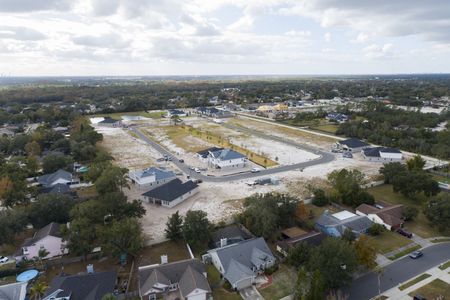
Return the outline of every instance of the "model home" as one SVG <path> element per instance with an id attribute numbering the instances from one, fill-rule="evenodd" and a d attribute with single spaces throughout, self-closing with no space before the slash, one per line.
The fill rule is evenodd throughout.
<path id="1" fill-rule="evenodd" d="M 403 155 L 400 150 L 396 149 L 397 148 L 377 147 L 370 147 L 362 150 L 361 152 L 365 160 L 369 161 L 378 162 L 395 162 L 402 161 L 403 159 Z"/>
<path id="2" fill-rule="evenodd" d="M 198 192 L 198 185 L 191 180 L 184 183 L 179 179 L 177 178 L 151 190 L 146 192 L 147 193 L 142 194 L 144 200 L 148 203 L 158 204 L 166 207 L 171 208 L 184 201 Z"/>
<path id="3" fill-rule="evenodd" d="M 265 269 L 269 268 L 275 265 L 276 260 L 264 239 L 261 237 L 259 238 L 251 239 L 230 245 L 210 250 L 203 257 L 203 261 L 212 263 L 220 273 L 231 285 L 234 289 L 239 290 L 249 287 L 255 282 L 257 276 L 263 273 Z"/>
<path id="4" fill-rule="evenodd" d="M 167 256 L 163 258 L 161 264 L 139 267 L 139 294 L 141 298 L 146 300 L 163 299 L 205 300 L 210 299 L 211 291 L 207 278 L 207 274 L 205 266 L 202 262 L 196 259 L 191 259 L 179 261 L 171 263 L 167 263 Z"/>
<path id="5" fill-rule="evenodd" d="M 99 126 L 110 127 L 120 127 L 121 125 L 121 121 L 110 118 L 107 117 L 97 123 Z"/>
<path id="6" fill-rule="evenodd" d="M 37 231 L 33 237 L 33 238 L 26 239 L 18 251 L 16 251 L 15 256 L 16 261 L 29 260 L 39 256 L 39 250 L 44 249 L 49 253 L 45 258 L 50 258 L 63 255 L 69 253 L 65 246 L 66 244 L 62 237 L 60 233 L 60 224 L 52 222 L 46 226 Z"/>
<path id="7" fill-rule="evenodd" d="M 38 178 L 38 183 L 40 184 L 44 187 L 50 187 L 59 184 L 64 184 L 68 185 L 75 184 L 79 183 L 79 179 L 73 176 L 71 173 L 61 169 L 60 169 L 55 172 L 50 174 L 43 175 Z"/>
<path id="8" fill-rule="evenodd" d="M 208 158 L 208 164 L 212 167 L 217 169 L 237 167 L 245 167 L 247 163 L 247 159 L 245 155 L 230 149 L 220 149 L 222 150 L 209 151 Z"/>
<path id="9" fill-rule="evenodd" d="M 129 172 L 129 177 L 131 181 L 141 187 L 147 187 L 154 188 L 158 186 L 166 183 L 176 178 L 176 174 L 171 171 L 164 170 L 152 167 L 146 169 L 134 172 Z"/>
<path id="10" fill-rule="evenodd" d="M 374 206 L 366 204 L 362 204 L 356 208 L 356 214 L 363 216 L 367 216 L 372 222 L 385 226 L 389 230 L 394 230 L 399 228 L 403 226 L 404 222 L 403 217 L 403 205 L 393 205 L 377 204 Z"/>
<path id="11" fill-rule="evenodd" d="M 358 139 L 354 138 L 353 138 L 348 139 L 339 141 L 334 144 L 333 148 L 338 149 L 340 149 L 344 151 L 357 152 L 361 151 L 364 148 L 369 146 L 369 144 Z"/>

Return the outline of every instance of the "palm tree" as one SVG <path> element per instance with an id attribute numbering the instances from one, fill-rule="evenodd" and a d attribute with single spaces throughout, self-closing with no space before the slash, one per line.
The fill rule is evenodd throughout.
<path id="1" fill-rule="evenodd" d="M 40 300 L 43 295 L 48 287 L 46 283 L 43 281 L 38 281 L 40 282 L 36 282 L 30 290 L 30 295 L 32 299 L 35 299 Z"/>
<path id="2" fill-rule="evenodd" d="M 38 257 L 37 257 L 41 265 L 41 268 L 44 269 L 43 263 L 43 259 L 50 253 L 43 247 L 40 249 L 39 249 L 38 253 Z"/>

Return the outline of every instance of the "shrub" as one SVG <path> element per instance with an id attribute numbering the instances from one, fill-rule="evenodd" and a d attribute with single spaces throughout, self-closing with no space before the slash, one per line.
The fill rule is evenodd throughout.
<path id="1" fill-rule="evenodd" d="M 316 189 L 313 191 L 313 195 L 312 204 L 313 204 L 320 207 L 324 206 L 328 204 L 329 204 L 329 200 L 325 193 L 325 191 L 321 189 Z"/>
<path id="2" fill-rule="evenodd" d="M 368 233 L 373 236 L 375 236 L 379 235 L 387 229 L 383 226 L 383 225 L 375 223 L 369 228 Z"/>

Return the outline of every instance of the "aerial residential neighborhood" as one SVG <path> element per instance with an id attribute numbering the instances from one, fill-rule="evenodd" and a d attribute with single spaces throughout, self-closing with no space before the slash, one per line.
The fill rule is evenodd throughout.
<path id="1" fill-rule="evenodd" d="M 429 1 L 221 0 L 112 0 L 0 0 L 0 249 L 0 300 L 409 300 L 450 300 L 450 34 L 450 1 Z"/>

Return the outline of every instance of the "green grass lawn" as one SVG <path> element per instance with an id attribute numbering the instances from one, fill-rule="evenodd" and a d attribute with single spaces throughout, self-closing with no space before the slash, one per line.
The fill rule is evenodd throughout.
<path id="1" fill-rule="evenodd" d="M 420 237 L 427 238 L 435 236 L 441 236 L 441 234 L 435 229 L 430 226 L 428 221 L 426 217 L 423 213 L 423 208 L 427 200 L 424 195 L 419 195 L 417 200 L 411 199 L 405 197 L 399 193 L 395 193 L 392 188 L 392 185 L 385 184 L 379 186 L 368 188 L 367 191 L 374 196 L 376 200 L 388 202 L 392 204 L 402 204 L 406 206 L 412 206 L 416 207 L 419 211 L 417 218 L 413 221 L 405 223 L 405 229 L 414 233 L 420 236 Z"/>
<path id="2" fill-rule="evenodd" d="M 214 286 L 214 285 L 218 285 L 220 282 L 221 281 L 220 274 L 214 266 L 215 265 L 209 264 L 205 264 L 209 283 Z"/>
<path id="3" fill-rule="evenodd" d="M 426 285 L 408 294 L 412 297 L 413 297 L 417 294 L 419 294 L 427 299 L 450 299 L 450 284 L 447 283 L 439 279 L 436 279 Z"/>
<path id="4" fill-rule="evenodd" d="M 283 264 L 280 264 L 279 270 L 272 274 L 273 278 L 272 284 L 264 288 L 258 290 L 265 299 L 279 299 L 289 295 L 293 293 L 295 286 L 297 276 L 295 270 Z"/>
<path id="5" fill-rule="evenodd" d="M 436 181 L 445 183 L 450 184 L 450 178 L 435 174 L 431 174 L 434 180 L 436 180 Z"/>
<path id="6" fill-rule="evenodd" d="M 213 299 L 228 300 L 242 300 L 241 296 L 236 292 L 229 292 L 222 288 L 218 288 L 212 290 Z"/>
<path id="7" fill-rule="evenodd" d="M 412 242 L 411 240 L 397 233 L 390 231 L 383 231 L 379 236 L 368 237 L 371 239 L 372 243 L 375 248 L 379 253 L 384 254 L 392 251 L 404 246 L 411 244 Z"/>
<path id="8" fill-rule="evenodd" d="M 315 126 L 311 127 L 311 129 L 321 131 L 327 132 L 325 133 L 335 134 L 337 130 L 339 127 L 339 125 L 333 123 L 330 123 L 326 124 L 322 124 Z"/>
<path id="9" fill-rule="evenodd" d="M 411 286 L 412 286 L 417 283 L 421 281 L 426 279 L 427 278 L 431 277 L 431 275 L 427 273 L 424 273 L 410 281 L 400 286 L 399 287 L 400 290 L 404 290 Z"/>
<path id="10" fill-rule="evenodd" d="M 190 258 L 190 256 L 185 243 L 183 242 L 178 243 L 170 241 L 165 242 L 149 246 L 142 249 L 139 254 L 141 258 L 140 265 L 144 265 L 160 263 L 161 255 L 168 255 L 168 262 L 173 262 Z"/>
<path id="11" fill-rule="evenodd" d="M 440 266 L 439 265 L 439 269 L 444 270 L 450 267 L 450 261 L 447 261 L 447 262 L 443 264 Z"/>
<path id="12" fill-rule="evenodd" d="M 419 245 L 415 245 L 415 246 L 408 248 L 402 251 L 397 253 L 389 258 L 390 260 L 394 260 L 398 258 L 402 257 L 412 252 L 420 249 L 422 247 Z"/>

